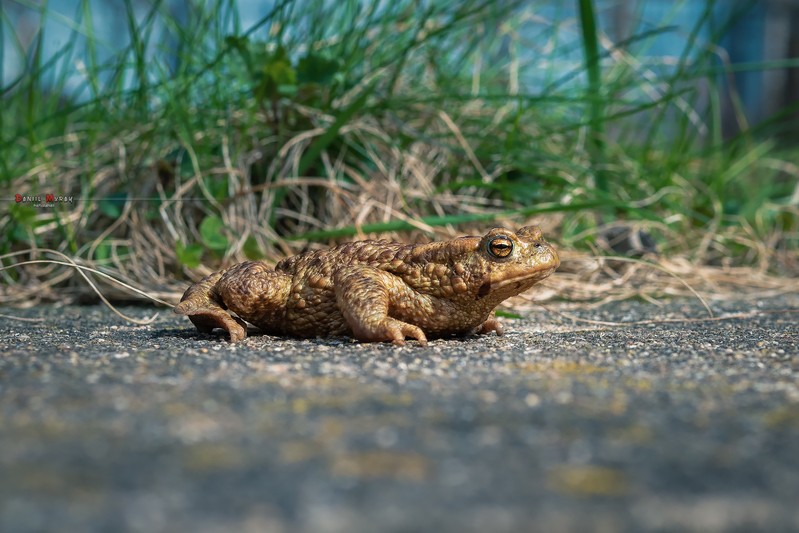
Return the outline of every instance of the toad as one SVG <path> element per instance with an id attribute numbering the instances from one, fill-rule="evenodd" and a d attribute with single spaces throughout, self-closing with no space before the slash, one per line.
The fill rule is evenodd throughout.
<path id="1" fill-rule="evenodd" d="M 554 272 L 559 265 L 559 258 L 554 248 L 544 240 L 539 227 L 527 226 L 515 232 L 504 228 L 494 228 L 482 236 L 466 236 L 447 241 L 410 245 L 382 240 L 368 240 L 345 243 L 326 250 L 305 252 L 281 261 L 273 268 L 261 261 L 247 261 L 209 275 L 186 290 L 175 312 L 189 317 L 198 330 L 209 333 L 216 328 L 226 330 L 232 343 L 246 338 L 248 321 L 268 334 L 313 337 L 346 335 L 365 342 L 389 341 L 401 346 L 408 337 L 425 346 L 428 338 L 495 332 L 502 336 L 503 329 L 495 317 L 495 308 L 503 301 L 525 291 Z"/>

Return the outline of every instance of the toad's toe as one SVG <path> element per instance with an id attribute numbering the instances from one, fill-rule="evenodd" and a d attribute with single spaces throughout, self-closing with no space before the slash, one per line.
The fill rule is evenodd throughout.
<path id="1" fill-rule="evenodd" d="M 193 307 L 189 305 L 184 305 L 189 301 L 185 301 L 175 308 L 176 313 L 187 315 L 198 330 L 205 333 L 210 333 L 216 328 L 221 328 L 230 334 L 230 342 L 238 342 L 246 338 L 247 332 L 246 323 L 239 318 L 231 315 L 226 311 L 221 308 L 215 307 Z"/>
<path id="2" fill-rule="evenodd" d="M 389 323 L 387 327 L 392 343 L 400 346 L 405 344 L 405 339 L 410 338 L 418 341 L 420 345 L 425 346 L 427 345 L 427 339 L 422 329 L 417 326 L 394 319 L 389 319 Z"/>
<path id="3" fill-rule="evenodd" d="M 476 334 L 485 334 L 490 332 L 495 331 L 498 336 L 502 336 L 504 334 L 504 330 L 500 322 L 495 318 L 493 317 L 488 319 L 475 329 L 474 332 Z"/>

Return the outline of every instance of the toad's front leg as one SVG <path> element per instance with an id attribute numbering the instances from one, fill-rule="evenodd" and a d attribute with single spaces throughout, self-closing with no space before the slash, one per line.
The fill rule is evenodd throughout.
<path id="1" fill-rule="evenodd" d="M 349 266 L 340 270 L 334 274 L 334 283 L 337 305 L 353 332 L 354 338 L 366 342 L 376 342 L 389 341 L 396 345 L 404 345 L 406 336 L 415 339 L 422 345 L 427 345 L 427 339 L 422 329 L 417 326 L 389 316 L 390 299 L 398 297 L 407 289 L 398 278 L 387 272 L 368 266 Z"/>
<path id="2" fill-rule="evenodd" d="M 266 263 L 255 261 L 248 261 L 211 275 L 189 287 L 174 310 L 178 314 L 187 315 L 200 332 L 210 332 L 215 328 L 221 328 L 229 333 L 231 343 L 245 339 L 247 332 L 244 320 L 265 329 L 278 325 L 285 314 L 285 307 L 292 279 L 286 274 L 272 270 Z M 230 312 L 237 314 L 233 317 Z"/>

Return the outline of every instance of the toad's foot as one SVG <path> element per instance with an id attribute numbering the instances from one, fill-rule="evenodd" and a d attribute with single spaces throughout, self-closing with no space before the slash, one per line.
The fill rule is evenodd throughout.
<path id="1" fill-rule="evenodd" d="M 499 337 L 504 334 L 504 330 L 500 322 L 493 316 L 489 318 L 474 330 L 474 334 L 486 334 L 495 331 Z"/>
<path id="2" fill-rule="evenodd" d="M 401 346 L 405 344 L 405 338 L 411 338 L 417 340 L 421 346 L 427 346 L 427 340 L 425 334 L 419 327 L 387 316 L 384 320 L 376 322 L 365 322 L 360 324 L 358 329 L 353 328 L 356 338 L 362 341 L 391 341 L 393 345 Z"/>
<path id="3" fill-rule="evenodd" d="M 406 338 L 416 339 L 422 347 L 427 345 L 427 338 L 420 327 L 389 316 L 390 291 L 393 285 L 397 283 L 397 278 L 385 272 L 372 267 L 361 266 L 344 269 L 336 274 L 334 278 L 337 304 L 351 329 L 355 338 L 364 342 L 391 342 L 396 345 L 404 345 Z"/>
<path id="4" fill-rule="evenodd" d="M 175 306 L 175 312 L 179 314 L 187 315 L 198 330 L 204 333 L 211 333 L 213 329 L 220 328 L 226 331 L 230 337 L 230 342 L 238 342 L 246 338 L 247 332 L 246 323 L 239 318 L 231 315 L 226 311 L 217 305 L 216 307 L 210 306 L 206 307 L 190 308 L 193 302 L 187 301 Z"/>
<path id="5" fill-rule="evenodd" d="M 222 276 L 224 272 L 218 272 L 205 278 L 188 289 L 183 296 L 180 303 L 174 309 L 175 313 L 188 316 L 197 329 L 204 333 L 211 333 L 214 328 L 221 328 L 229 333 L 231 342 L 237 342 L 243 340 L 247 335 L 246 323 L 239 318 L 231 315 L 211 297 L 211 290 Z"/>

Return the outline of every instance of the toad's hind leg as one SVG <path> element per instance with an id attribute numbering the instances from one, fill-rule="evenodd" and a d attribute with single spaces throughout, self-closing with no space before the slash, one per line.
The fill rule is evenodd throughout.
<path id="1" fill-rule="evenodd" d="M 222 328 L 229 333 L 231 342 L 236 342 L 242 340 L 246 337 L 246 325 L 241 319 L 231 316 L 216 300 L 213 296 L 213 289 L 220 278 L 224 275 L 225 271 L 220 271 L 206 277 L 189 287 L 185 292 L 180 302 L 174 309 L 175 313 L 189 316 L 190 320 L 200 332 L 211 333 L 214 328 Z"/>
<path id="2" fill-rule="evenodd" d="M 245 339 L 247 333 L 245 320 L 261 328 L 269 330 L 278 330 L 285 315 L 285 307 L 291 284 L 291 277 L 284 273 L 275 271 L 266 264 L 258 261 L 248 261 L 211 275 L 190 287 L 184 295 L 181 302 L 175 309 L 175 313 L 187 315 L 201 332 L 209 332 L 215 328 L 221 328 L 229 332 L 231 343 Z M 239 316 L 231 316 L 231 311 Z"/>
<path id="3" fill-rule="evenodd" d="M 337 305 L 358 340 L 368 342 L 389 341 L 397 345 L 403 345 L 406 337 L 414 338 L 422 345 L 427 345 L 427 339 L 422 329 L 415 325 L 388 316 L 392 289 L 396 286 L 397 279 L 388 273 L 372 267 L 361 266 L 342 269 L 334 275 L 334 282 Z"/>

